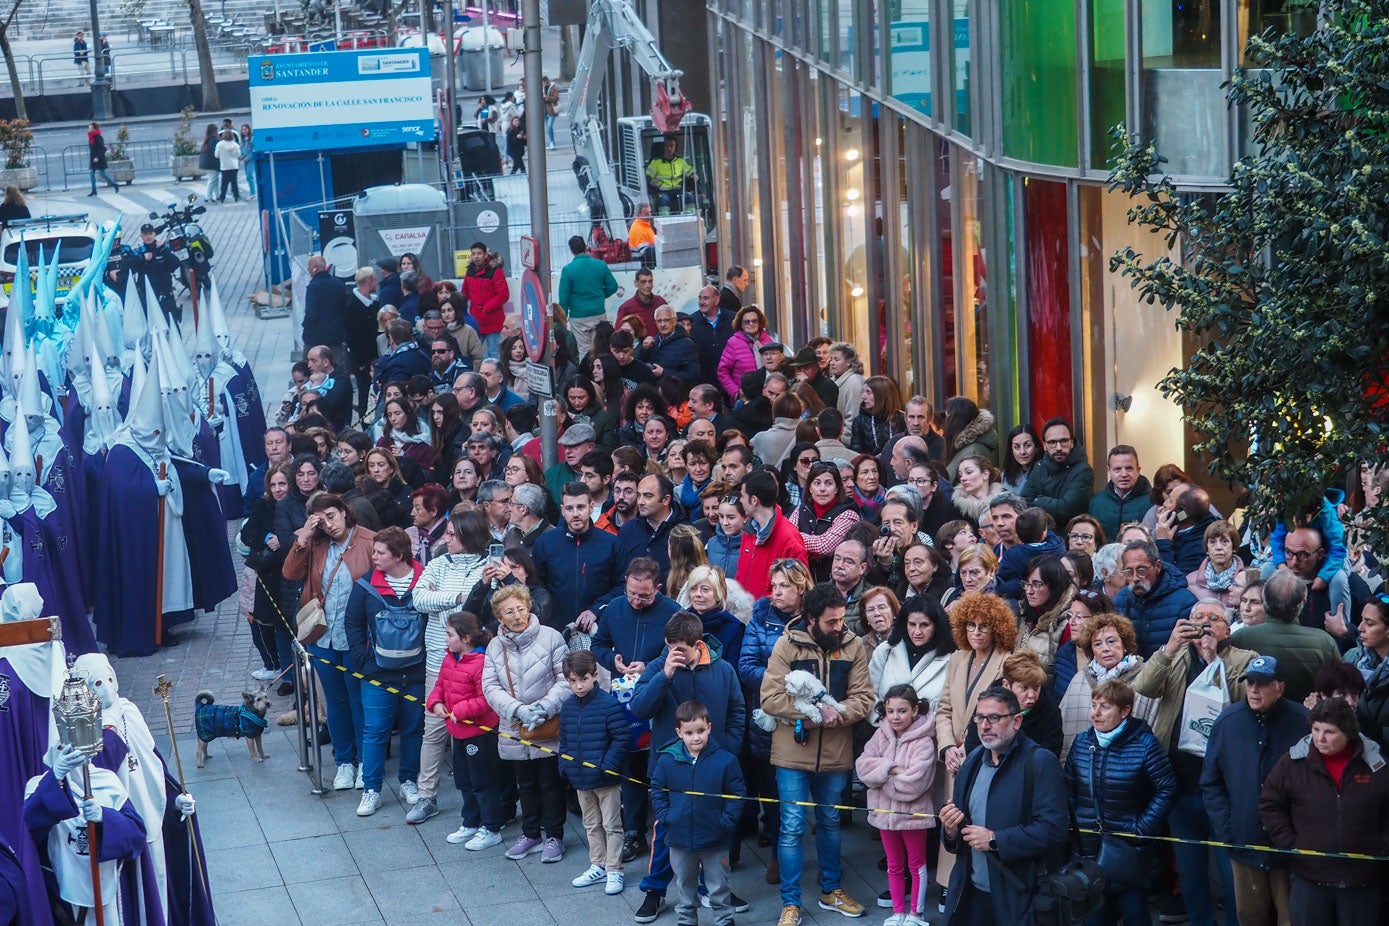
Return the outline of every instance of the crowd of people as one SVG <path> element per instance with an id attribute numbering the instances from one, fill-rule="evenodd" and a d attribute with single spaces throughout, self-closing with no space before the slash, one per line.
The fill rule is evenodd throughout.
<path id="1" fill-rule="evenodd" d="M 1379 558 L 1360 533 L 1359 513 L 1381 502 L 1389 473 L 1372 461 L 1351 474 L 1349 493 L 1312 486 L 1302 515 L 1270 530 L 1224 518 L 1198 480 L 1166 462 L 1148 480 L 1133 446 L 1109 448 L 1102 488 L 1068 420 L 1008 429 L 968 398 L 905 397 L 889 375 L 866 376 L 855 346 L 820 337 L 794 348 L 776 340 L 760 307 L 743 303 L 748 272 L 737 266 L 684 315 L 655 293 L 646 269 L 614 321 L 579 304 L 556 309 L 553 342 L 560 462 L 542 469 L 535 397 L 526 395 L 517 322 L 492 305 L 500 262 L 479 245 L 462 287 L 432 283 L 412 254 L 405 279 L 389 261 L 305 321 L 306 364 L 264 446 L 270 464 L 251 481 L 264 486 L 242 534 L 256 579 L 246 614 L 262 627 L 263 676 L 276 678 L 289 656 L 285 615 L 318 601 L 327 626 L 317 643 L 339 790 L 362 789 L 358 814 L 378 812 L 387 740 L 400 732 L 398 786 L 413 824 L 433 818 L 446 763 L 463 798 L 463 817 L 447 841 L 557 863 L 565 856 L 565 786 L 577 792 L 589 855 L 573 886 L 623 891 L 625 866 L 641 860 L 639 923 L 657 919 L 672 891 L 680 923 L 694 922 L 697 884 L 723 924 L 746 907 L 726 877 L 745 836 L 777 849 L 764 875 L 781 889 L 780 926 L 801 921 L 804 838 L 814 828 L 819 907 L 857 918 L 866 908 L 841 883 L 840 805 L 861 805 L 882 835 L 889 926 L 909 926 L 934 906 L 956 923 L 1028 922 L 1041 878 L 1076 853 L 1097 859 L 1109 883 L 1096 923 L 1194 922 L 1381 923 L 1380 862 L 1278 855 L 1260 847 L 1385 855 L 1389 804 L 1382 750 L 1389 732 L 1389 607 Z M 417 614 L 417 660 L 383 660 L 382 615 Z M 561 290 L 602 306 L 605 278 L 582 266 Z"/>
<path id="2" fill-rule="evenodd" d="M 8 316 L 0 408 L 10 469 L 3 566 L 8 581 L 33 583 L 73 654 L 147 655 L 238 586 L 221 532 L 185 528 L 239 517 L 240 600 L 267 686 L 320 685 L 337 791 L 359 790 L 357 814 L 372 817 L 393 786 L 416 826 L 438 816 L 445 771 L 461 796 L 461 818 L 438 837 L 472 851 L 562 863 L 569 812 L 581 818 L 588 851 L 571 884 L 621 894 L 634 864 L 641 924 L 657 920 L 670 898 L 683 925 L 706 903 L 723 925 L 748 908 L 728 870 L 750 837 L 775 850 L 762 876 L 780 890 L 779 926 L 798 926 L 805 905 L 856 918 L 875 902 L 894 926 L 920 923 L 933 908 L 953 924 L 1027 923 L 1057 905 L 1050 878 L 1075 858 L 1093 859 L 1107 879 L 1093 922 L 1382 923 L 1380 875 L 1389 829 L 1389 606 L 1381 560 L 1363 527 L 1389 481 L 1378 459 L 1357 466 L 1343 489 L 1312 486 L 1289 522 L 1266 526 L 1218 512 L 1206 487 L 1170 462 L 1147 477 L 1133 446 L 1109 447 L 1101 485 L 1068 420 L 1004 427 L 969 398 L 904 397 L 889 375 L 866 376 L 855 346 L 818 337 L 794 346 L 777 341 L 738 266 L 683 314 L 656 293 L 650 270 L 636 271 L 634 295 L 608 320 L 611 272 L 579 254 L 564 271 L 552 327 L 559 461 L 543 466 L 539 398 L 526 392 L 525 355 L 500 259 L 477 244 L 463 280 L 434 282 L 413 253 L 358 270 L 349 288 L 318 255 L 310 260 L 301 362 L 269 428 L 248 361 L 234 347 L 214 288 L 191 357 L 143 259 L 94 269 L 75 297 L 87 310 L 54 318 L 50 268 L 34 305 Z M 0 822 L 34 819 L 59 835 L 109 814 L 168 814 L 167 838 L 182 846 L 192 799 L 171 779 L 164 802 L 128 809 L 129 781 L 115 781 L 106 807 L 76 803 L 63 788 L 81 762 L 28 739 L 14 781 L 39 780 L 39 795 Z M 885 881 L 875 899 L 846 891 L 839 835 L 857 807 L 881 836 Z M 315 657 L 314 681 L 294 672 L 296 639 Z M 162 894 L 169 905 L 191 903 L 187 877 Z M 816 889 L 801 894 L 812 832 Z"/>

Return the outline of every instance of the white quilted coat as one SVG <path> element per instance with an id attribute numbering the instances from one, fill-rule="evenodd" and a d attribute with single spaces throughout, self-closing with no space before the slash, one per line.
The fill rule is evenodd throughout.
<path id="1" fill-rule="evenodd" d="M 517 635 L 501 628 L 486 650 L 482 679 L 483 692 L 489 704 L 499 714 L 501 731 L 517 733 L 515 713 L 516 707 L 537 703 L 544 707 L 548 717 L 558 716 L 562 701 L 573 695 L 562 673 L 562 662 L 568 650 L 563 637 L 554 629 L 543 626 L 533 614 L 528 626 Z M 515 761 L 543 758 L 550 754 L 503 736 L 499 742 L 499 758 Z M 547 747 L 557 747 L 557 737 L 543 742 Z"/>

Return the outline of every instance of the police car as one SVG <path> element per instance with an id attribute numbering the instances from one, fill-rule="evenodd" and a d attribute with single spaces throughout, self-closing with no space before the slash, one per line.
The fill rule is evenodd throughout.
<path id="1" fill-rule="evenodd" d="M 0 236 L 0 284 L 3 288 L 3 306 L 9 306 L 21 246 L 26 247 L 30 292 L 36 292 L 41 253 L 45 272 L 57 250 L 59 263 L 56 297 L 57 306 L 62 306 L 71 287 L 83 274 L 91 260 L 101 231 L 84 213 L 9 221 Z"/>

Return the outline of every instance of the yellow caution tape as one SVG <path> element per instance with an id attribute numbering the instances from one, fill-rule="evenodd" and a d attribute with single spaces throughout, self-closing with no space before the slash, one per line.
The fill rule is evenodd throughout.
<path id="1" fill-rule="evenodd" d="M 1389 861 L 1389 856 L 1378 856 L 1358 853 L 1342 853 L 1293 848 L 1289 849 L 1167 836 L 1143 836 L 1135 833 L 1077 828 L 1078 833 L 1099 836 L 1107 835 L 1137 841 L 1162 842 L 1177 845 L 1196 845 L 1227 850 L 1231 849 L 1269 854 L 1376 862 Z M 836 810 L 854 812 L 863 811 L 870 815 L 893 815 L 935 820 L 939 815 L 934 813 L 882 810 L 834 803 L 824 804 L 811 801 L 789 801 L 771 797 L 663 789 L 670 793 L 729 800 Z M 499 736 L 615 778 L 620 782 L 628 782 L 650 788 L 651 782 L 626 776 L 615 770 L 601 768 L 594 764 L 504 730 L 450 715 L 449 719 Z M 425 705 L 422 699 L 371 678 L 316 654 L 308 653 L 313 659 L 363 682 L 375 686 L 410 702 Z M 293 637 L 296 633 L 258 574 L 257 579 L 281 619 Z"/>

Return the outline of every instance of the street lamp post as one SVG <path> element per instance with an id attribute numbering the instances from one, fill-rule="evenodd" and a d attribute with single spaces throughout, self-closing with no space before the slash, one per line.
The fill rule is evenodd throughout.
<path id="1" fill-rule="evenodd" d="M 102 42 L 97 5 L 97 0 L 89 0 L 93 51 L 95 55 L 94 77 L 91 86 L 93 120 L 100 122 L 111 118 L 111 85 L 106 64 L 106 55 L 102 46 Z"/>

